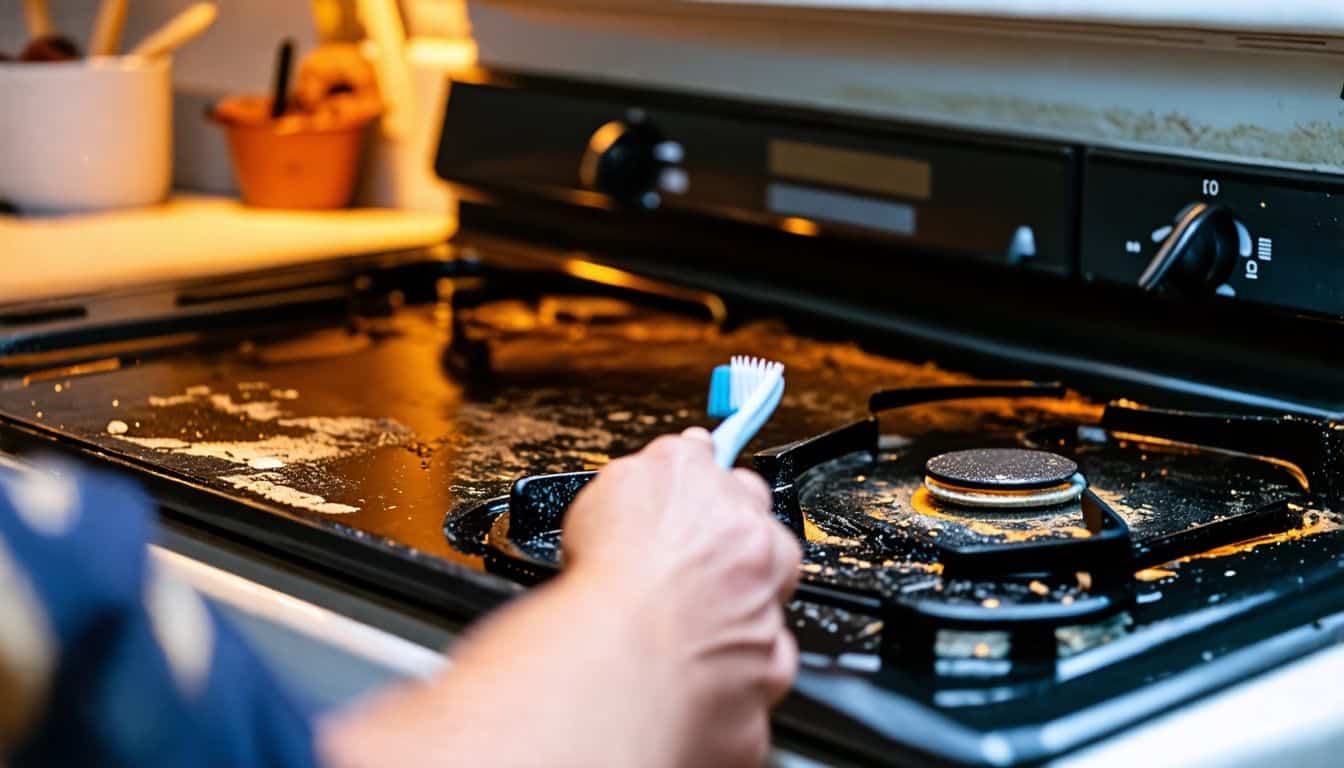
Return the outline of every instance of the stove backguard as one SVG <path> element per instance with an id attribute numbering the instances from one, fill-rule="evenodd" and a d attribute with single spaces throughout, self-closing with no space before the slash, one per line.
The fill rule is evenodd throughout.
<path id="1" fill-rule="evenodd" d="M 689 95 L 480 71 L 453 84 L 436 169 L 463 193 L 463 242 L 480 235 L 504 235 L 732 293 L 829 312 L 862 309 L 895 331 L 1026 363 L 1050 375 L 1091 375 L 1229 401 L 1252 411 L 1337 413 L 1340 379 L 1318 352 L 1336 342 L 1344 315 L 1344 177 L 1158 156 Z M 1181 248 L 1166 277 L 1140 290 L 1139 277 L 1170 241 Z M 1194 204 L 1216 211 L 1217 226 L 1183 233 Z"/>

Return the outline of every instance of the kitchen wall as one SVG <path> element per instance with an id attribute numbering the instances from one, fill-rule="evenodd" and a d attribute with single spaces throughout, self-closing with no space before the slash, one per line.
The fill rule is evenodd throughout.
<path id="1" fill-rule="evenodd" d="M 180 51 L 174 60 L 175 112 L 174 177 L 178 189 L 231 194 L 235 191 L 225 143 L 220 130 L 205 119 L 205 111 L 217 98 L 229 93 L 266 91 L 270 81 L 275 49 L 280 40 L 291 36 L 297 42 L 299 54 L 316 46 L 318 39 L 311 13 L 312 0 L 216 0 L 221 13 L 209 32 Z M 467 32 L 463 0 L 401 0 L 402 10 L 411 31 L 443 38 L 464 36 Z M 195 0 L 130 0 L 124 40 L 129 47 L 175 13 L 194 4 Z M 85 47 L 99 0 L 49 0 L 55 27 Z M 0 0 L 0 51 L 16 54 L 26 41 L 20 0 Z M 437 53 L 429 58 L 445 61 L 444 69 L 463 59 L 463 55 Z"/>

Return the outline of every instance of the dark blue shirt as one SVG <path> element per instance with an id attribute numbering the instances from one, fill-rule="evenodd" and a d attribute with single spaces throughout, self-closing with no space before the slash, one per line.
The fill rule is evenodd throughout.
<path id="1" fill-rule="evenodd" d="M 238 635 L 194 591 L 158 570 L 145 545 L 152 533 L 152 504 L 136 487 L 122 478 L 57 467 L 55 471 L 27 472 L 0 468 L 0 756 L 8 765 L 189 766 L 315 766 L 311 722 Z"/>

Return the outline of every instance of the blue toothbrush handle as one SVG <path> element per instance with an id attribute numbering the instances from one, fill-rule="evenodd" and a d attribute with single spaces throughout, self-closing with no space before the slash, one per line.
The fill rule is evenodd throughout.
<path id="1" fill-rule="evenodd" d="M 726 419 L 734 413 L 731 402 L 731 393 L 732 373 L 730 365 L 719 365 L 712 372 L 708 401 L 707 412 L 710 417 L 716 419 Z"/>

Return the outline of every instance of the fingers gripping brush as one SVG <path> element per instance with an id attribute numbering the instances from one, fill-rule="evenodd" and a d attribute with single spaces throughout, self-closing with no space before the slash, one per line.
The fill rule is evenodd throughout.
<path id="1" fill-rule="evenodd" d="M 725 469 L 731 467 L 744 447 L 769 419 L 781 401 L 784 389 L 783 363 L 745 356 L 734 356 L 729 365 L 718 366 L 712 373 L 707 413 L 712 417 L 725 419 L 711 434 L 716 463 Z"/>

